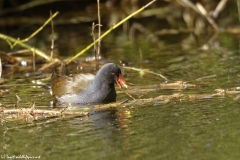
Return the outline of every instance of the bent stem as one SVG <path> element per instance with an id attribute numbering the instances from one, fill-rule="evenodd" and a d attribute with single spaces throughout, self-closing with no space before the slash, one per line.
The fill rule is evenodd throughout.
<path id="1" fill-rule="evenodd" d="M 37 30 L 28 37 L 22 40 L 18 39 L 20 38 L 16 39 L 14 38 L 0 33 L 0 38 L 6 41 L 7 41 L 7 42 L 10 46 L 12 48 L 17 44 L 24 48 L 26 48 L 32 52 L 37 54 L 42 57 L 48 61 L 51 61 L 51 57 L 50 57 L 43 52 L 28 45 L 23 42 L 25 42 L 32 38 L 33 37 L 37 34 L 55 17 L 56 17 L 59 12 L 55 12 L 53 16 L 52 14 L 49 19 Z"/>
<path id="2" fill-rule="evenodd" d="M 156 1 L 157 0 L 153 0 L 146 5 L 141 8 L 128 16 L 121 21 L 115 25 L 114 25 L 97 39 L 92 43 L 89 45 L 84 49 L 80 52 L 76 54 L 76 55 L 66 62 L 66 64 L 68 64 L 78 57 L 83 54 L 93 46 L 94 46 L 95 43 L 98 42 L 107 35 L 113 30 L 120 26 L 122 24 L 129 19 L 142 11 Z"/>
<path id="3" fill-rule="evenodd" d="M 15 44 L 17 44 L 24 48 L 26 48 L 32 52 L 34 52 L 48 61 L 51 61 L 51 57 L 50 57 L 43 52 L 37 49 L 30 46 L 19 40 L 14 38 L 0 33 L 0 38 L 7 41 L 10 45 L 12 48 L 11 42 Z"/>

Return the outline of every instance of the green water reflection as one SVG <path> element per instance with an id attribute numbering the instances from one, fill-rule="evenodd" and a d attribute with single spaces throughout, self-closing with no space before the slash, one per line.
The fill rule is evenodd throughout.
<path id="1" fill-rule="evenodd" d="M 226 95 L 224 96 L 192 101 L 186 98 L 180 99 L 175 99 L 166 104 L 154 103 L 138 105 L 123 106 L 115 110 L 114 109 L 98 112 L 91 113 L 90 117 L 77 117 L 69 119 L 64 118 L 47 120 L 34 122 L 36 124 L 28 126 L 25 122 L 12 122 L 6 123 L 1 127 L 0 146 L 1 146 L 0 155 L 18 155 L 41 156 L 41 159 L 137 159 L 238 159 L 240 155 L 239 151 L 240 147 L 240 122 L 239 95 Z M 194 46 L 187 49 L 183 48 L 182 40 L 177 44 L 162 42 L 158 44 L 150 43 L 141 36 L 136 42 L 122 43 L 127 37 L 120 37 L 115 44 L 111 43 L 111 48 L 106 49 L 105 55 L 112 61 L 118 63 L 119 58 L 128 61 L 131 66 L 139 68 L 147 68 L 157 73 L 160 73 L 166 76 L 170 82 L 181 80 L 194 84 L 199 84 L 199 89 L 188 88 L 184 90 L 158 90 L 151 92 L 133 94 L 133 96 L 140 97 L 153 97 L 164 94 L 182 93 L 186 95 L 191 94 L 211 94 L 215 93 L 215 89 L 221 88 L 225 89 L 233 87 L 239 87 L 239 70 L 240 72 L 239 60 L 238 43 L 231 43 L 230 47 L 228 42 L 225 38 L 235 41 L 239 39 L 233 35 L 220 35 L 216 42 L 218 47 L 205 51 Z M 137 72 L 129 70 L 123 70 L 128 84 L 132 87 L 163 83 L 164 80 L 153 75 L 145 74 L 142 76 Z M 47 107 L 51 98 L 50 95 L 41 93 L 45 92 L 43 88 L 38 88 L 36 92 L 35 88 L 27 87 L 29 89 L 21 92 L 22 88 L 15 88 L 22 97 L 30 96 L 41 97 L 39 101 L 35 99 L 39 105 Z M 118 94 L 118 102 L 129 97 L 122 93 Z M 215 77 L 198 81 L 198 78 L 211 75 L 216 75 Z M 111 42 L 106 39 L 106 45 Z M 141 49 L 141 55 L 140 57 L 139 48 Z M 6 98 L 3 102 L 7 103 Z M 10 96 L 14 97 L 14 93 Z"/>

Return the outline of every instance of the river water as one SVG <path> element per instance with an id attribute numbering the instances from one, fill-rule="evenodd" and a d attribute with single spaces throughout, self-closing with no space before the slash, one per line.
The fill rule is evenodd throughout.
<path id="1" fill-rule="evenodd" d="M 240 76 L 240 69 L 239 36 L 232 34 L 219 34 L 210 43 L 211 35 L 201 38 L 201 45 L 197 45 L 190 34 L 180 34 L 167 37 L 158 37 L 159 41 L 153 41 L 145 35 L 140 35 L 130 41 L 128 35 L 115 33 L 106 38 L 102 43 L 102 54 L 104 58 L 121 66 L 118 60 L 123 60 L 131 67 L 146 69 L 165 76 L 169 81 L 150 73 L 140 73 L 136 71 L 122 68 L 126 82 L 129 86 L 128 92 L 136 99 L 150 98 L 165 95 L 181 94 L 181 98 L 174 98 L 165 103 L 154 101 L 147 103 L 136 103 L 125 105 L 123 104 L 117 107 L 93 112 L 88 116 L 84 117 L 62 118 L 47 118 L 40 121 L 28 122 L 11 119 L 1 126 L 0 135 L 0 151 L 1 159 L 13 158 L 19 156 L 28 156 L 37 159 L 123 159 L 129 160 L 134 159 L 238 159 L 240 155 L 240 122 L 239 94 L 235 92 L 224 92 L 218 95 L 216 89 L 233 90 L 238 91 Z M 52 97 L 41 85 L 49 83 L 50 75 L 27 78 L 22 73 L 8 77 L 1 89 L 9 89 L 11 94 L 0 96 L 1 104 L 11 108 L 17 103 L 19 107 L 29 107 L 31 102 L 35 102 L 37 108 L 52 109 L 51 103 Z M 74 54 L 91 41 L 91 36 L 87 42 L 81 37 L 69 35 L 62 41 L 76 42 L 70 45 L 64 45 L 59 41 L 59 51 L 62 55 L 67 52 Z M 150 87 L 153 85 L 160 86 L 159 84 L 173 83 L 177 81 L 186 82 L 187 88 L 172 88 Z M 118 102 L 131 98 L 118 89 Z M 17 92 L 22 101 L 17 102 L 15 95 Z M 40 45 L 41 40 L 37 40 L 35 45 Z M 87 56 L 93 55 L 90 50 Z"/>

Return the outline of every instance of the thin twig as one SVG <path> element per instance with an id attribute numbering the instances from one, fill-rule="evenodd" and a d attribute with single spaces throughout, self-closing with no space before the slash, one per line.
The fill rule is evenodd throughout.
<path id="1" fill-rule="evenodd" d="M 136 100 L 134 97 L 121 88 L 121 91 L 128 95 L 130 97 L 134 100 Z"/>
<path id="2" fill-rule="evenodd" d="M 21 101 L 21 99 L 17 93 L 15 95 L 17 99 L 17 101 Z"/>
<path id="3" fill-rule="evenodd" d="M 36 66 L 35 62 L 36 64 L 35 57 L 35 50 L 31 53 L 33 53 L 33 70 L 35 73 Z"/>
<path id="4" fill-rule="evenodd" d="M 238 0 L 237 1 L 237 6 L 238 10 L 239 22 L 240 20 L 240 1 Z"/>
<path id="5" fill-rule="evenodd" d="M 220 12 L 225 6 L 228 0 L 221 0 L 218 4 L 216 8 L 213 13 L 213 17 L 216 18 L 217 18 Z M 236 1 L 238 2 L 239 0 Z"/>
<path id="6" fill-rule="evenodd" d="M 118 23 L 112 26 L 112 27 L 99 37 L 98 38 L 97 40 L 89 45 L 84 49 L 78 53 L 73 57 L 66 62 L 66 64 L 68 64 L 81 55 L 91 48 L 94 44 L 94 43 L 99 41 L 99 40 L 103 38 L 110 33 L 110 32 L 118 27 L 132 17 L 139 13 L 145 9 L 157 0 L 153 0 L 146 5 L 141 8 L 128 16 Z"/>
<path id="7" fill-rule="evenodd" d="M 52 58 L 53 57 L 54 47 L 54 28 L 53 19 L 51 19 L 51 24 L 52 34 L 52 38 L 51 51 L 50 57 Z M 52 17 L 52 11 L 50 11 L 50 17 Z"/>
<path id="8" fill-rule="evenodd" d="M 4 51 L 0 51 L 0 56 L 2 60 L 6 60 L 7 62 L 11 64 L 18 65 L 20 62 L 13 56 L 8 53 L 2 52 Z"/>
<path id="9" fill-rule="evenodd" d="M 202 5 L 201 3 L 197 3 L 196 5 L 198 9 L 202 16 L 204 16 L 207 20 L 212 26 L 216 31 L 219 31 L 219 27 L 218 26 L 213 19 L 209 16 L 207 11 L 206 10 Z"/>
<path id="10" fill-rule="evenodd" d="M 197 8 L 198 7 L 194 5 L 191 1 L 187 0 L 177 0 L 181 5 L 185 5 L 191 8 L 202 16 L 207 19 L 207 20 L 212 26 L 215 30 L 215 31 L 219 31 L 219 27 L 218 26 L 212 18 L 206 14 L 204 14 Z M 198 6 L 201 6 L 203 8 L 201 4 L 199 3 L 198 2 Z"/>
<path id="11" fill-rule="evenodd" d="M 2 67 L 1 56 L 0 58 L 0 78 L 1 80 L 2 72 Z"/>
<path id="12" fill-rule="evenodd" d="M 49 18 L 41 27 L 29 36 L 29 37 L 22 40 L 18 39 L 20 38 L 16 39 L 15 38 L 2 34 L 0 34 L 0 38 L 6 41 L 7 41 L 7 42 L 10 46 L 12 48 L 17 44 L 24 48 L 26 48 L 32 52 L 36 52 L 35 53 L 49 61 L 51 61 L 51 57 L 50 57 L 41 51 L 30 46 L 24 43 L 25 42 L 32 38 L 33 37 L 37 34 L 56 16 L 60 12 L 57 12 Z"/>
<path id="13" fill-rule="evenodd" d="M 123 101 L 118 104 L 119 105 L 121 105 L 129 101 L 128 99 L 127 99 Z"/>
<path id="14" fill-rule="evenodd" d="M 0 116 L 1 122 L 2 125 L 4 123 L 7 122 L 7 120 L 1 117 Z"/>
<path id="15" fill-rule="evenodd" d="M 59 59 L 55 58 L 53 59 L 51 59 L 53 60 L 49 63 L 44 64 L 38 71 L 43 71 L 47 69 L 56 67 L 57 66 L 62 63 Z"/>
<path id="16" fill-rule="evenodd" d="M 124 66 L 123 68 L 137 71 L 141 72 L 145 72 L 148 73 L 153 74 L 162 78 L 166 81 L 168 81 L 168 79 L 164 76 L 161 74 L 155 73 L 155 72 L 142 69 L 140 69 L 132 67 L 128 67 Z"/>
<path id="17" fill-rule="evenodd" d="M 101 37 L 101 23 L 100 8 L 100 4 L 99 0 L 97 0 L 98 8 L 98 38 Z M 100 51 L 101 43 L 101 39 L 99 39 L 98 44 L 97 50 L 96 63 L 96 69 L 97 71 L 99 67 L 99 63 Z"/>
<path id="18" fill-rule="evenodd" d="M 91 34 L 93 38 L 94 46 L 94 53 L 95 59 L 97 62 L 97 49 L 95 39 L 96 39 L 95 36 L 94 31 L 95 27 L 95 23 L 93 21 L 92 26 L 92 34 Z M 97 67 L 97 63 L 96 66 L 96 71 L 98 68 Z"/>
<path id="19" fill-rule="evenodd" d="M 9 44 L 11 48 L 13 47 L 12 43 L 14 43 L 14 45 L 17 44 L 24 48 L 26 48 L 32 52 L 36 51 L 34 52 L 48 61 L 51 61 L 51 57 L 50 57 L 43 52 L 30 46 L 29 45 L 24 43 L 18 39 L 16 39 L 14 38 L 0 33 L 0 39 L 6 40 Z"/>
<path id="20" fill-rule="evenodd" d="M 3 114 L 23 114 L 23 115 L 27 113 L 31 113 L 34 116 L 41 115 L 45 117 L 50 116 L 50 117 L 55 116 L 87 116 L 88 114 L 88 112 L 78 111 L 69 111 L 63 110 L 65 111 L 59 110 L 44 110 L 40 109 L 24 108 L 20 108 L 18 109 L 5 109 L 0 112 Z"/>
<path id="21" fill-rule="evenodd" d="M 25 42 L 27 41 L 33 37 L 37 34 L 39 33 L 37 32 L 39 32 L 51 21 L 53 21 L 51 20 L 59 14 L 59 12 L 55 12 L 54 15 L 51 16 L 42 26 L 28 37 L 20 41 Z"/>

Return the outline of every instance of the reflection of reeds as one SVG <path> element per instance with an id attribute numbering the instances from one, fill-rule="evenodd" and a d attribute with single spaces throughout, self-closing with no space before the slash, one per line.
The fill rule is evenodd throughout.
<path id="1" fill-rule="evenodd" d="M 149 35 L 152 41 L 158 41 L 157 33 L 160 34 L 177 34 L 183 32 L 194 32 L 194 34 L 199 35 L 198 33 L 202 33 L 206 31 L 206 28 L 204 20 L 205 18 L 215 31 L 219 33 L 219 27 L 215 20 L 227 4 L 228 0 L 221 0 L 217 5 L 213 11 L 207 10 L 205 6 L 201 4 L 201 1 L 195 4 L 189 0 L 177 0 L 178 3 L 181 4 L 182 8 L 176 8 L 175 2 L 169 2 L 163 7 L 162 7 L 160 2 L 150 9 L 143 12 L 142 11 L 157 0 L 154 0 L 149 3 L 143 7 L 139 9 L 140 1 L 136 1 L 134 4 L 127 1 L 121 1 L 121 9 L 126 11 L 126 13 L 130 13 L 134 10 L 138 10 L 131 14 L 117 24 L 112 26 L 108 31 L 101 35 L 100 5 L 98 1 L 98 5 L 98 34 L 98 39 L 84 49 L 78 53 L 74 57 L 67 61 L 67 65 L 74 59 L 84 53 L 94 45 L 94 43 L 98 43 L 98 48 L 100 48 L 100 40 L 114 29 L 125 22 L 130 18 L 134 16 L 138 18 L 146 18 L 152 16 L 160 17 L 161 19 L 165 19 L 169 23 L 171 28 L 167 29 L 162 29 L 156 32 L 152 32 L 145 26 L 141 28 L 141 24 L 136 25 L 136 21 L 130 28 L 130 33 L 133 33 L 134 28 Z M 0 37 L 10 43 L 12 48 L 16 44 L 17 44 L 34 52 L 49 61 L 51 60 L 52 52 L 50 57 L 43 54 L 46 54 L 24 43 L 34 36 L 41 30 L 43 29 L 45 25 L 55 17 L 56 12 L 51 18 L 44 23 L 39 29 L 26 39 L 22 40 L 14 39 L 6 35 L 0 34 Z M 24 10 L 41 5 L 54 2 L 55 0 L 50 1 L 42 3 L 34 3 L 30 2 L 27 4 L 10 9 L 4 9 L 2 14 L 7 13 L 15 12 Z M 78 17 L 73 17 L 66 19 L 60 18 L 62 19 L 55 20 L 56 24 L 63 24 L 78 23 L 83 22 L 78 18 L 84 17 L 78 15 Z M 171 27 L 175 26 L 179 18 L 183 18 L 187 24 L 187 28 L 185 28 L 178 26 L 178 29 L 174 29 Z M 90 14 L 88 22 L 96 20 Z M 14 23 L 19 23 L 20 18 L 13 20 Z M 105 6 L 111 8 L 113 12 L 115 11 L 114 5 L 109 7 L 110 6 Z M 174 9 L 178 10 L 178 14 L 172 12 L 173 8 Z M 237 1 L 238 11 L 240 7 L 239 1 Z M 31 23 L 35 23 L 35 19 L 31 19 Z M 100 53 L 100 49 L 97 49 L 98 57 Z M 25 23 L 27 19 L 23 18 L 23 22 Z M 183 8 L 184 9 L 184 13 L 180 10 Z M 5 19 L 7 22 L 10 17 L 9 17 Z M 112 21 L 110 16 L 108 21 Z M 197 15 L 192 14 L 194 11 Z M 54 34 L 53 28 L 51 33 Z M 38 24 L 42 22 L 38 20 Z M 110 15 L 115 14 L 110 12 Z M 53 48 L 53 41 L 51 48 Z M 208 4 L 212 4 L 209 1 Z M 239 13 L 239 19 L 240 17 L 240 11 Z M 118 16 L 123 16 L 121 15 L 115 15 Z M 98 60 L 97 58 L 94 59 Z"/>
<path id="2" fill-rule="evenodd" d="M 0 78 L 1 80 L 2 72 L 2 67 L 1 56 L 0 58 Z"/>
<path id="3" fill-rule="evenodd" d="M 198 2 L 195 6 L 191 1 L 187 0 L 176 0 L 183 6 L 184 6 L 188 7 L 192 9 L 196 12 L 198 13 L 205 18 L 206 18 L 206 19 L 212 26 L 215 30 L 215 31 L 219 31 L 219 27 L 218 26 L 215 22 L 208 14 L 205 8 L 199 3 Z"/>
<path id="4" fill-rule="evenodd" d="M 153 0 L 147 4 L 133 13 L 129 15 L 125 18 L 116 24 L 114 25 L 99 37 L 95 40 L 96 41 L 92 43 L 85 48 L 81 51 L 78 53 L 73 57 L 66 62 L 66 64 L 68 64 L 78 57 L 83 54 L 87 51 L 92 47 L 94 46 L 94 44 L 98 42 L 107 35 L 113 30 L 120 26 L 120 25 L 124 23 L 128 20 L 142 11 L 156 1 L 157 0 Z"/>
<path id="5" fill-rule="evenodd" d="M 240 20 L 240 1 L 238 0 L 237 1 L 237 6 L 238 10 L 239 22 Z"/>

